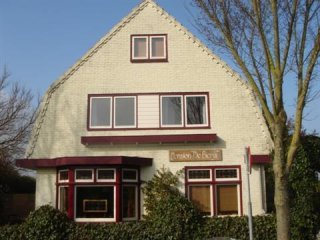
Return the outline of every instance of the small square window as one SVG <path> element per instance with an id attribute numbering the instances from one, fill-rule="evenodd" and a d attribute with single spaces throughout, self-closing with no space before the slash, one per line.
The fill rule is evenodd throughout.
<path id="1" fill-rule="evenodd" d="M 220 181 L 223 180 L 229 180 L 227 181 L 234 180 L 238 180 L 238 170 L 236 169 L 216 169 L 215 172 L 215 177 L 217 181 L 220 180 Z"/>
<path id="2" fill-rule="evenodd" d="M 167 60 L 167 35 L 165 34 L 157 34 L 155 35 L 132 35 L 131 38 L 131 61 L 134 62 L 166 62 Z"/>
<path id="3" fill-rule="evenodd" d="M 67 182 L 69 181 L 68 170 L 60 170 L 59 173 L 59 182 Z"/>
<path id="4" fill-rule="evenodd" d="M 191 181 L 200 181 L 211 180 L 211 170 L 207 169 L 191 169 L 193 170 L 188 170 L 188 180 Z"/>
<path id="5" fill-rule="evenodd" d="M 115 181 L 115 170 L 113 169 L 97 169 L 97 182 L 111 182 Z"/>
<path id="6" fill-rule="evenodd" d="M 122 177 L 123 181 L 130 182 L 135 182 L 139 179 L 137 177 L 138 175 L 137 170 L 135 169 L 123 169 L 122 172 Z"/>
<path id="7" fill-rule="evenodd" d="M 75 178 L 76 182 L 93 182 L 93 170 L 91 169 L 76 169 L 75 174 Z"/>

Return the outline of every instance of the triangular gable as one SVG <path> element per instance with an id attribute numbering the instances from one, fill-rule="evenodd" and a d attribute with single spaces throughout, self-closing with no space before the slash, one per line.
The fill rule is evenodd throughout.
<path id="1" fill-rule="evenodd" d="M 223 61 L 219 57 L 212 53 L 210 49 L 205 46 L 202 42 L 191 33 L 174 18 L 152 0 L 144 0 L 116 25 L 102 38 L 81 58 L 57 80 L 50 86 L 42 100 L 40 107 L 38 111 L 38 116 L 31 135 L 25 158 L 29 158 L 32 154 L 36 145 L 41 128 L 43 122 L 51 99 L 54 93 L 76 72 L 107 43 L 138 15 L 149 5 L 153 8 L 155 8 L 157 12 L 173 25 L 176 29 L 186 36 L 204 52 L 212 60 L 214 64 L 220 65 L 228 75 L 244 86 L 253 103 L 257 118 L 261 125 L 266 139 L 269 139 L 268 130 L 252 91 L 245 81 L 241 77 L 240 75 L 233 70 Z"/>

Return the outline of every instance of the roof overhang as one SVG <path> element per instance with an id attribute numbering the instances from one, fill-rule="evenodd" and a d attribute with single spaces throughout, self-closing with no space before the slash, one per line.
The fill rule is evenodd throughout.
<path id="1" fill-rule="evenodd" d="M 79 157 L 78 156 L 74 157 L 63 157 L 48 159 L 16 159 L 16 166 L 23 168 L 33 169 L 46 168 L 51 168 L 67 166 L 72 166 L 101 165 L 120 165 L 143 166 L 152 166 L 152 158 L 133 157 L 123 156 L 83 156 Z"/>
<path id="2" fill-rule="evenodd" d="M 214 142 L 218 139 L 216 134 L 185 134 L 181 135 L 151 135 L 125 136 L 81 136 L 81 143 L 85 145 L 104 144 L 151 144 L 172 143 L 193 143 L 197 142 L 201 143 L 208 142 Z"/>

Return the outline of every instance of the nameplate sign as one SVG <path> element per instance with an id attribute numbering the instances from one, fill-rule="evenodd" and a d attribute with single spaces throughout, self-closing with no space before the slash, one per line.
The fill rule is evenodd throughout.
<path id="1" fill-rule="evenodd" d="M 213 150 L 170 150 L 169 153 L 169 157 L 171 162 L 183 162 L 202 161 L 221 161 L 222 159 L 222 150 L 220 149 L 215 149 Z"/>

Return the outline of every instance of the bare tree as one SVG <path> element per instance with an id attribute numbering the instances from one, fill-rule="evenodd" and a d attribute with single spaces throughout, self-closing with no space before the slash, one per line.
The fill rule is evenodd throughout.
<path id="1" fill-rule="evenodd" d="M 33 96 L 30 91 L 28 91 L 17 83 L 11 83 L 8 81 L 9 75 L 5 68 L 0 78 L 0 157 L 1 165 L 12 164 L 13 158 L 20 156 L 24 151 L 31 129 L 31 127 L 34 122 L 36 114 L 35 108 L 32 105 Z"/>
<path id="2" fill-rule="evenodd" d="M 273 168 L 275 175 L 275 201 L 277 220 L 277 239 L 286 240 L 290 238 L 290 227 L 288 193 L 288 177 L 300 140 L 300 133 L 302 125 L 304 106 L 313 97 L 315 92 L 311 92 L 311 82 L 317 78 L 320 47 L 320 0 L 269 0 L 265 1 L 259 0 L 192 0 L 201 13 L 197 19 L 197 26 L 214 48 L 215 51 L 220 51 L 224 57 L 231 57 L 244 78 L 251 87 L 254 94 L 259 103 L 274 143 L 274 151 Z M 288 112 L 284 104 L 284 84 L 295 85 L 297 89 L 294 122 L 294 128 L 291 140 L 288 140 L 288 130 L 286 126 Z"/>

